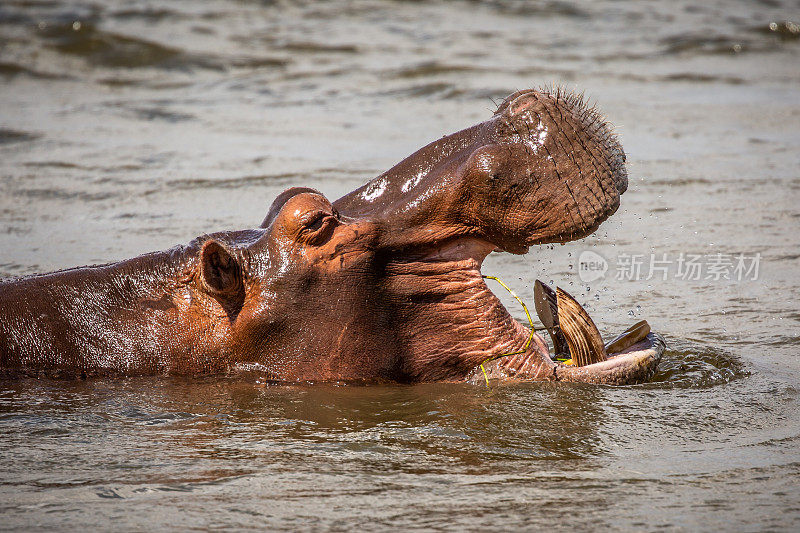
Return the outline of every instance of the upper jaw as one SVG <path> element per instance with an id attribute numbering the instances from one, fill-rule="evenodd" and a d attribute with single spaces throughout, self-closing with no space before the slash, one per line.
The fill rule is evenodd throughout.
<path id="1" fill-rule="evenodd" d="M 363 186 L 334 202 L 334 208 L 344 216 L 371 221 L 383 229 L 378 246 L 394 250 L 422 245 L 434 245 L 456 237 L 470 236 L 488 241 L 511 253 L 524 254 L 530 245 L 574 240 L 590 234 L 619 207 L 619 196 L 627 186 L 623 152 L 607 125 L 594 110 L 585 106 L 580 99 L 560 90 L 550 91 L 522 91 L 507 98 L 493 116 L 485 122 L 445 137 L 426 146 Z"/>

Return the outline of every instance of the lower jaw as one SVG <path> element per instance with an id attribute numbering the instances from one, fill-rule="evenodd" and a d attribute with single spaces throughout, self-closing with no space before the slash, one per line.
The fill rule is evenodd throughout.
<path id="1" fill-rule="evenodd" d="M 559 380 L 566 381 L 620 385 L 641 383 L 651 378 L 654 373 L 666 347 L 663 337 L 657 334 L 650 333 L 645 338 L 619 353 L 609 356 L 605 361 L 582 367 L 574 367 L 563 365 L 557 369 Z"/>
<path id="2" fill-rule="evenodd" d="M 567 365 L 551 360 L 544 341 L 539 335 L 534 333 L 533 338 L 545 346 L 545 352 L 531 349 L 523 353 L 499 358 L 479 366 L 468 374 L 466 381 L 477 383 L 494 379 L 505 381 L 551 381 L 574 382 L 615 385 L 626 385 L 640 383 L 648 380 L 654 373 L 665 348 L 664 339 L 659 335 L 651 333 L 647 337 L 618 354 L 611 355 L 605 361 L 581 367 Z"/>

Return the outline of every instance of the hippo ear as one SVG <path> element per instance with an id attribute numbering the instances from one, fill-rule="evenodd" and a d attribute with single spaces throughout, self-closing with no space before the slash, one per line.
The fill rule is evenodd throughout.
<path id="1" fill-rule="evenodd" d="M 207 292 L 219 302 L 232 319 L 243 306 L 245 293 L 242 268 L 237 258 L 220 243 L 212 239 L 205 242 L 200 253 L 200 272 L 203 285 Z"/>

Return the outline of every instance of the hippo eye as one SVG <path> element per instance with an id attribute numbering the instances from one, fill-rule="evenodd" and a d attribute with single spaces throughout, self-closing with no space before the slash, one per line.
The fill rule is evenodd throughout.
<path id="1" fill-rule="evenodd" d="M 325 213 L 320 212 L 308 221 L 305 225 L 307 229 L 312 231 L 316 231 L 320 229 L 324 223 L 326 218 L 330 216 Z"/>
<path id="2" fill-rule="evenodd" d="M 322 211 L 318 211 L 308 215 L 302 225 L 302 239 L 313 244 L 318 244 L 325 240 L 331 234 L 331 230 L 336 226 L 338 222 L 336 218 L 330 213 Z"/>

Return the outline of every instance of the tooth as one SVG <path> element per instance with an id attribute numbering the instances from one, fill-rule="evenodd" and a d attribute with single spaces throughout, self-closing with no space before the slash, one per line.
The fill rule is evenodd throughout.
<path id="1" fill-rule="evenodd" d="M 557 298 L 559 323 L 568 344 L 573 363 L 577 366 L 584 366 L 606 360 L 606 351 L 598 329 L 588 314 L 576 300 L 560 287 L 556 290 Z"/>
<path id="2" fill-rule="evenodd" d="M 645 338 L 650 332 L 650 327 L 646 320 L 639 321 L 614 339 L 606 344 L 606 352 L 609 354 L 614 354 L 622 351 Z"/>
<path id="3" fill-rule="evenodd" d="M 554 348 L 553 355 L 561 355 L 568 354 L 568 346 L 563 334 L 559 326 L 558 315 L 558 307 L 556 291 L 540 280 L 536 280 L 534 287 L 534 301 L 537 314 L 540 320 L 549 333 L 553 342 Z"/>

